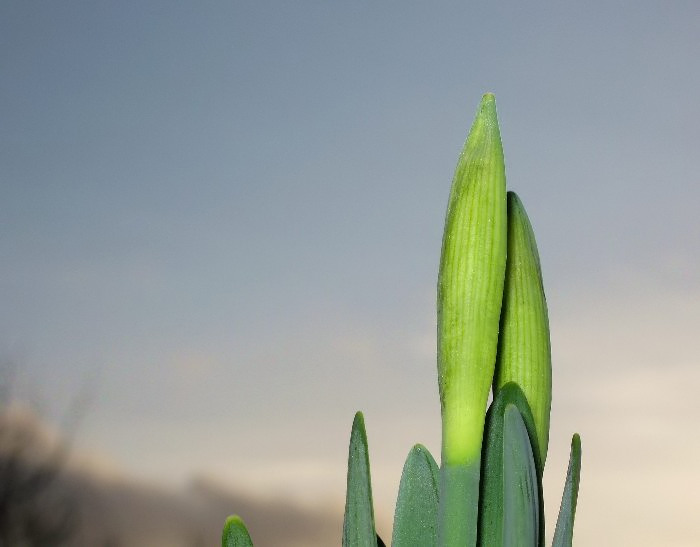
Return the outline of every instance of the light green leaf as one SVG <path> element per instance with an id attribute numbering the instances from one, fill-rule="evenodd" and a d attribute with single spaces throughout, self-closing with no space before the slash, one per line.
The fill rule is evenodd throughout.
<path id="1" fill-rule="evenodd" d="M 392 539 L 392 547 L 434 547 L 437 543 L 438 480 L 439 469 L 429 450 L 418 443 L 411 450 L 404 465 L 397 498 Z"/>
<path id="2" fill-rule="evenodd" d="M 357 412 L 353 422 L 349 447 L 346 500 L 342 543 L 343 547 L 377 547 L 378 543 L 374 519 L 368 450 L 368 446 L 363 416 L 361 412 Z"/>
<path id="3" fill-rule="evenodd" d="M 578 434 L 574 434 L 572 438 L 570 456 L 566 480 L 559 513 L 552 545 L 554 547 L 571 547 L 573 538 L 573 530 L 580 479 L 581 459 L 581 442 Z"/>
<path id="4" fill-rule="evenodd" d="M 225 524 L 222 535 L 222 547 L 253 547 L 253 543 L 246 527 L 242 519 L 238 515 L 234 515 L 227 518 Z"/>

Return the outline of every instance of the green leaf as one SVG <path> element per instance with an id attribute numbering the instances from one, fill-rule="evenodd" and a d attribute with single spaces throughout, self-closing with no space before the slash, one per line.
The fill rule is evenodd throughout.
<path id="1" fill-rule="evenodd" d="M 343 547 L 378 547 L 378 537 L 375 530 L 367 439 L 362 412 L 357 412 L 353 422 L 349 447 L 346 500 L 342 543 Z"/>
<path id="2" fill-rule="evenodd" d="M 246 527 L 242 519 L 238 515 L 234 515 L 227 518 L 225 524 L 222 535 L 222 547 L 253 547 L 253 543 Z"/>
<path id="3" fill-rule="evenodd" d="M 394 521 L 392 540 L 392 547 L 434 547 L 437 543 L 438 480 L 439 469 L 428 449 L 417 443 L 410 452 L 404 465 L 397 500 Z"/>
<path id="4" fill-rule="evenodd" d="M 497 394 L 487 414 L 481 476 L 479 518 L 478 545 L 485 547 L 497 547 L 517 545 L 537 546 L 542 544 L 544 532 L 544 517 L 541 480 L 541 464 L 538 454 L 534 421 L 526 398 L 517 384 L 508 382 Z"/>
<path id="5" fill-rule="evenodd" d="M 551 399 L 551 355 L 548 316 L 538 252 L 533 230 L 522 203 L 514 192 L 508 192 L 508 246 L 505 281 L 494 385 L 494 392 L 511 380 L 520 386 L 529 403 L 535 423 L 541 462 L 545 463 L 548 443 Z"/>
<path id="6" fill-rule="evenodd" d="M 574 523 L 580 479 L 581 459 L 581 442 L 578 434 L 574 434 L 572 438 L 570 456 L 566 480 L 559 513 L 552 545 L 554 547 L 571 547 L 572 544 Z"/>
<path id="7" fill-rule="evenodd" d="M 504 497 L 503 517 L 504 545 L 510 546 L 537 547 L 539 540 L 539 509 L 538 482 L 531 445 L 526 427 L 519 411 L 513 404 L 507 404 L 504 415 L 503 451 Z"/>

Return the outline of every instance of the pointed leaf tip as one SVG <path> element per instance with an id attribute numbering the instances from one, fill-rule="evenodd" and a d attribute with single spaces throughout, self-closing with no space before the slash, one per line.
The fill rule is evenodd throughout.
<path id="1" fill-rule="evenodd" d="M 372 497 L 368 447 L 363 414 L 358 411 L 355 415 L 353 422 L 349 446 L 346 500 L 342 543 L 343 547 L 376 547 L 378 543 L 375 527 Z"/>
<path id="2" fill-rule="evenodd" d="M 222 547 L 253 547 L 253 543 L 246 527 L 242 519 L 237 515 L 232 515 L 226 519 L 222 535 Z"/>
<path id="3" fill-rule="evenodd" d="M 392 547 L 411 547 L 420 545 L 422 547 L 434 547 L 437 543 L 438 488 L 439 472 L 437 465 L 427 448 L 417 443 L 410 451 L 403 468 L 396 505 L 392 541 Z"/>
<path id="4" fill-rule="evenodd" d="M 552 547 L 571 547 L 573 539 L 573 532 L 580 478 L 581 460 L 581 442 L 579 434 L 574 434 L 571 443 L 571 450 L 566 480 L 559 513 L 552 545 Z"/>
<path id="5" fill-rule="evenodd" d="M 361 427 L 364 431 L 364 417 L 362 412 L 361 411 L 357 411 L 354 416 L 353 423 L 353 429 L 357 428 L 355 427 Z"/>

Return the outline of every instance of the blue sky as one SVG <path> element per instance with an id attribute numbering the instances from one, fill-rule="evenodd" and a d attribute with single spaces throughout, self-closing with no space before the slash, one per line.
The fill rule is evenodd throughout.
<path id="1" fill-rule="evenodd" d="M 603 494 L 618 481 L 633 490 L 636 481 L 618 477 L 629 465 L 614 458 L 628 446 L 638 449 L 639 474 L 650 475 L 665 454 L 662 443 L 687 443 L 674 466 L 688 473 L 655 495 L 660 502 L 635 505 L 610 525 L 636 544 L 689 545 L 700 531 L 690 518 L 680 527 L 675 501 L 698 497 L 681 486 L 700 481 L 695 465 L 700 443 L 683 429 L 686 417 L 700 408 L 685 391 L 698 383 L 696 328 L 700 319 L 698 188 L 700 129 L 698 50 L 700 11 L 694 2 L 502 3 L 482 6 L 466 2 L 38 2 L 8 1 L 0 7 L 0 355 L 21 370 L 20 390 L 38 399 L 57 420 L 84 386 L 93 394 L 77 445 L 147 480 L 178 483 L 199 472 L 254 491 L 300 495 L 302 478 L 317 496 L 342 496 L 346 436 L 356 408 L 366 412 L 380 504 L 389 520 L 402 460 L 412 442 L 422 441 L 438 454 L 439 418 L 434 355 L 434 294 L 444 211 L 456 159 L 483 91 L 497 96 L 510 187 L 522 198 L 537 234 L 549 302 L 555 363 L 550 496 L 557 502 L 571 431 L 581 431 L 585 447 L 580 529 L 582 544 L 591 544 L 604 516 L 616 513 Z M 671 506 L 658 529 L 635 536 L 635 526 Z M 656 386 L 667 386 L 662 410 L 649 408 Z"/>

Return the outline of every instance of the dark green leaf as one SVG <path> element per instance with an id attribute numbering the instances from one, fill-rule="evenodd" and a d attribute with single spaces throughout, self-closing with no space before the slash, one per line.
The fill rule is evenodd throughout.
<path id="1" fill-rule="evenodd" d="M 480 488 L 478 544 L 483 547 L 499 547 L 512 544 L 506 531 L 516 529 L 523 530 L 535 525 L 534 544 L 531 537 L 519 539 L 517 545 L 539 545 L 543 543 L 544 529 L 543 506 L 541 480 L 541 467 L 533 418 L 525 396 L 517 384 L 508 382 L 500 389 L 487 413 Z"/>
<path id="2" fill-rule="evenodd" d="M 510 546 L 537 547 L 539 539 L 539 504 L 537 475 L 529 436 L 519 410 L 512 403 L 505 407 L 503 438 L 503 534 L 504 545 Z"/>
<path id="3" fill-rule="evenodd" d="M 570 457 L 565 485 L 558 518 L 552 545 L 554 547 L 571 547 L 573 536 L 573 530 L 577 501 L 580 477 L 581 461 L 581 442 L 578 434 L 574 434 L 572 439 Z"/>
<path id="4" fill-rule="evenodd" d="M 238 515 L 234 515 L 227 518 L 222 535 L 222 547 L 253 547 L 253 543 L 242 519 Z"/>
<path id="5" fill-rule="evenodd" d="M 361 412 L 357 412 L 354 419 L 351 434 L 349 449 L 346 500 L 342 543 L 343 547 L 376 547 L 378 543 L 375 528 L 371 487 L 368 447 L 363 416 Z"/>
<path id="6" fill-rule="evenodd" d="M 396 505 L 392 541 L 392 547 L 431 547 L 436 545 L 437 541 L 438 481 L 438 466 L 430 453 L 423 445 L 417 444 L 411 450 L 404 465 Z"/>

